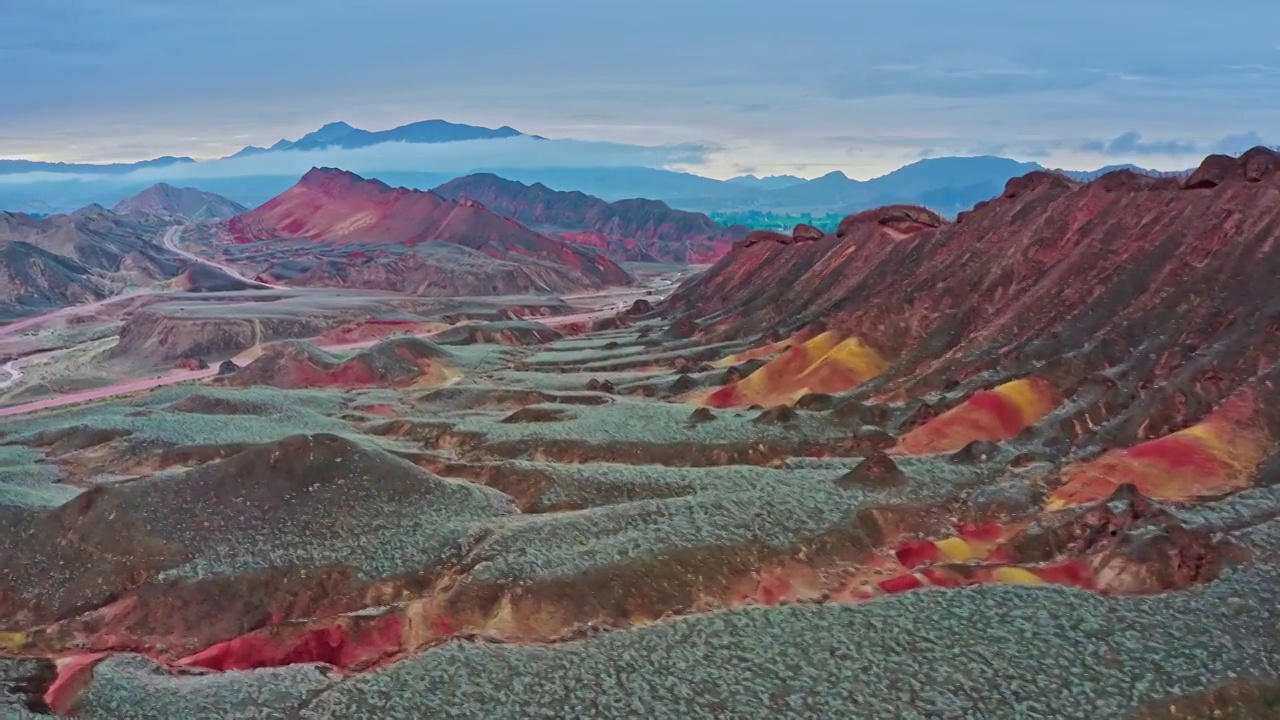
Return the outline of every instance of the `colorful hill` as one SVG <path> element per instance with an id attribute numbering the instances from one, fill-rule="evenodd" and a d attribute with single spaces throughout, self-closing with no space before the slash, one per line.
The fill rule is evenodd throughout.
<path id="1" fill-rule="evenodd" d="M 826 332 L 789 348 L 744 379 L 719 389 L 704 398 L 705 405 L 724 408 L 757 404 L 768 406 L 792 402 L 809 393 L 834 393 L 851 389 L 880 373 L 889 363 L 856 337 L 844 337 L 835 332 Z"/>
<path id="2" fill-rule="evenodd" d="M 540 288 L 550 292 L 566 292 L 632 283 L 631 275 L 611 260 L 590 249 L 539 234 L 472 201 L 455 202 L 433 193 L 392 187 L 339 170 L 312 169 L 298 184 L 255 210 L 233 218 L 222 226 L 222 231 L 233 243 L 246 244 L 289 239 L 305 239 L 312 242 L 288 253 L 288 261 L 301 261 L 303 271 L 283 274 L 279 269 L 271 272 L 272 277 L 300 284 L 328 284 L 345 260 L 358 265 L 373 265 L 369 272 L 358 272 L 331 282 L 366 287 L 385 287 L 403 273 L 424 265 L 441 268 L 434 278 L 437 289 L 448 289 L 450 269 L 473 276 L 479 267 L 478 285 L 484 286 L 483 274 L 492 274 L 496 288 L 482 294 L 514 294 Z M 443 244 L 463 249 L 456 259 L 425 258 L 414 248 L 430 244 Z M 528 280 L 512 277 L 510 266 L 527 267 Z M 495 260 L 486 270 L 485 257 Z M 471 294 L 460 288 L 455 294 Z"/>

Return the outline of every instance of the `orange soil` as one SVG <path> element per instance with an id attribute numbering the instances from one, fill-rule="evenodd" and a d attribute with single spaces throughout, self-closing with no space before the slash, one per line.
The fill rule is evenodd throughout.
<path id="1" fill-rule="evenodd" d="M 1100 500 L 1110 495 L 1122 483 L 1133 483 L 1143 495 L 1159 500 L 1183 501 L 1199 497 L 1214 496 L 1245 488 L 1252 472 L 1265 457 L 1273 442 L 1256 417 L 1256 401 L 1252 392 L 1247 390 L 1231 397 L 1202 422 L 1160 438 L 1144 442 L 1127 449 L 1109 451 L 1096 460 L 1066 470 L 1063 484 L 1051 493 L 1047 508 L 1053 510 Z"/>
<path id="2" fill-rule="evenodd" d="M 794 402 L 808 393 L 834 393 L 851 389 L 882 372 L 890 363 L 856 337 L 841 335 L 829 330 L 801 344 L 793 346 L 746 378 L 703 395 L 691 397 L 692 401 L 718 408 L 725 408 L 758 404 L 766 406 Z"/>
<path id="3" fill-rule="evenodd" d="M 728 367 L 751 360 L 768 358 L 785 351 L 791 347 L 802 344 L 814 337 L 815 333 L 807 329 L 796 333 L 781 341 L 770 343 L 727 356 L 710 364 L 716 367 Z"/>
<path id="4" fill-rule="evenodd" d="M 1051 385 L 1046 380 L 1031 377 L 1005 383 L 991 390 L 982 390 L 975 393 L 961 404 L 903 435 L 895 448 L 896 452 L 907 454 L 925 454 L 955 451 L 976 440 L 997 442 L 1010 439 L 1026 428 L 1036 423 L 1051 411 L 1056 403 L 1056 397 Z"/>

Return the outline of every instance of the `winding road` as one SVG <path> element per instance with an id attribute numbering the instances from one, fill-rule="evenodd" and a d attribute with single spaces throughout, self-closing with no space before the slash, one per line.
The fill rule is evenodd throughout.
<path id="1" fill-rule="evenodd" d="M 164 247 L 174 253 L 192 262 L 212 267 L 244 283 L 266 289 L 286 289 L 285 286 L 267 283 L 249 278 L 230 266 L 216 261 L 203 258 L 181 248 L 176 244 L 185 226 L 180 225 L 169 228 L 165 233 L 161 241 Z"/>
<path id="2" fill-rule="evenodd" d="M 203 370 L 173 370 L 161 376 L 121 382 L 105 387 L 43 399 L 23 404 L 0 408 L 0 417 L 16 416 L 53 408 L 85 403 L 120 395 L 143 391 L 148 389 L 211 377 L 217 374 L 217 367 L 213 367 Z M 92 304 L 68 308 L 25 320 L 21 323 L 0 328 L 0 335 L 7 334 L 61 317 L 87 312 L 93 308 L 130 297 L 152 293 L 149 289 L 116 296 Z M 176 242 L 184 226 L 175 226 L 166 231 L 161 241 L 166 248 L 192 261 L 212 266 L 242 281 L 262 287 L 282 288 L 249 279 L 228 266 L 201 258 L 176 246 Z M 573 314 L 531 319 L 551 327 L 562 327 L 573 323 L 588 322 L 620 312 L 628 304 L 624 301 L 610 303 L 602 308 Z M 0 367 L 0 371 L 7 373 L 9 378 L 0 382 L 0 390 L 12 387 L 23 375 L 19 367 L 20 361 L 14 360 Z M 383 338 L 355 343 L 316 345 L 321 349 L 332 351 L 351 350 L 371 346 Z M 664 286 L 651 289 L 651 293 L 663 296 L 675 287 L 673 282 Z M 426 340 L 446 330 L 418 335 Z M 589 297 L 608 297 L 612 294 L 596 292 Z M 471 320 L 458 325 L 476 324 Z"/>

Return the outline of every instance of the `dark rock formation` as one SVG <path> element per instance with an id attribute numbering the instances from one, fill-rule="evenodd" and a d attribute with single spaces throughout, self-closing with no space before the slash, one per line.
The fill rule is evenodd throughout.
<path id="1" fill-rule="evenodd" d="M 901 487 L 907 483 L 908 479 L 891 457 L 881 452 L 875 452 L 867 457 L 853 469 L 836 480 L 837 486 L 847 489 L 859 488 L 864 489 L 881 489 Z"/>

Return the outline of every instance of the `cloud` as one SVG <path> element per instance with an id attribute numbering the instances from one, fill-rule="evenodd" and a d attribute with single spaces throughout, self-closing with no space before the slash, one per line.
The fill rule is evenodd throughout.
<path id="1" fill-rule="evenodd" d="M 0 176 L 0 183 L 23 184 L 56 181 L 109 179 L 120 182 L 260 176 L 300 176 L 313 167 L 337 167 L 360 174 L 383 172 L 419 172 L 465 174 L 478 170 L 499 168 L 524 169 L 574 167 L 664 167 L 705 162 L 709 155 L 722 149 L 712 144 L 649 146 L 567 140 L 538 140 L 526 136 L 500 139 L 431 144 L 385 143 L 357 149 L 330 148 L 307 151 L 276 152 L 159 167 L 142 168 L 123 175 L 106 176 L 98 174 L 27 173 Z"/>
<path id="2" fill-rule="evenodd" d="M 1197 143 L 1174 139 L 1153 141 L 1144 141 L 1138 131 L 1129 131 L 1109 140 L 1088 140 L 1080 144 L 1079 149 L 1086 152 L 1110 155 L 1179 155 L 1192 154 L 1200 151 Z"/>
<path id="3" fill-rule="evenodd" d="M 1192 156 L 1214 153 L 1237 155 L 1253 147 L 1272 145 L 1255 131 L 1227 135 L 1217 139 L 1204 141 L 1183 139 L 1144 140 L 1139 131 L 1129 131 L 1109 140 L 1088 139 L 1075 144 L 1071 149 L 1083 152 L 1111 156 Z M 1025 155 L 1032 156 L 1032 153 L 1024 151 Z"/>
<path id="4" fill-rule="evenodd" d="M 985 98 L 1010 95 L 1082 90 L 1106 81 L 1106 74 L 1098 70 L 1031 68 L 988 68 L 976 67 L 962 68 L 921 65 L 902 66 L 872 66 L 837 77 L 832 86 L 832 96 L 842 99 L 858 99 L 890 95 L 916 95 L 940 98 Z"/>
<path id="5" fill-rule="evenodd" d="M 983 3 L 925 0 L 902 3 L 852 3 L 840 0 L 741 0 L 727 13 L 722 4 L 667 0 L 623 4 L 583 0 L 426 3 L 409 0 L 206 0 L 195 4 L 155 0 L 51 0 L 4 3 L 6 34 L 0 41 L 0 67 L 23 68 L 6 79 L 9 95 L 22 100 L 0 109 L 0 156 L 67 160 L 132 160 L 163 155 L 215 156 L 301 134 L 331 119 L 382 128 L 431 117 L 496 127 L 504 124 L 547 136 L 659 146 L 711 139 L 732 145 L 733 153 L 691 153 L 712 159 L 696 171 L 724 175 L 745 164 L 773 174 L 811 165 L 870 177 L 918 158 L 923 148 L 944 156 L 1002 144 L 1018 158 L 1049 150 L 1046 165 L 1074 168 L 1096 163 L 1123 131 L 1142 128 L 1146 135 L 1113 148 L 1148 166 L 1184 167 L 1188 143 L 1201 150 L 1229 133 L 1280 125 L 1280 61 L 1272 34 L 1240 31 L 1280 24 L 1280 2 L 1252 0 L 1213 4 L 1195 0 L 1080 0 L 1069 5 L 992 0 Z"/>
<path id="6" fill-rule="evenodd" d="M 1234 155 L 1240 154 L 1254 147 L 1260 146 L 1273 147 L 1274 143 L 1266 141 L 1255 131 L 1250 131 L 1245 133 L 1225 136 L 1211 145 L 1210 149 L 1215 153 Z"/>

